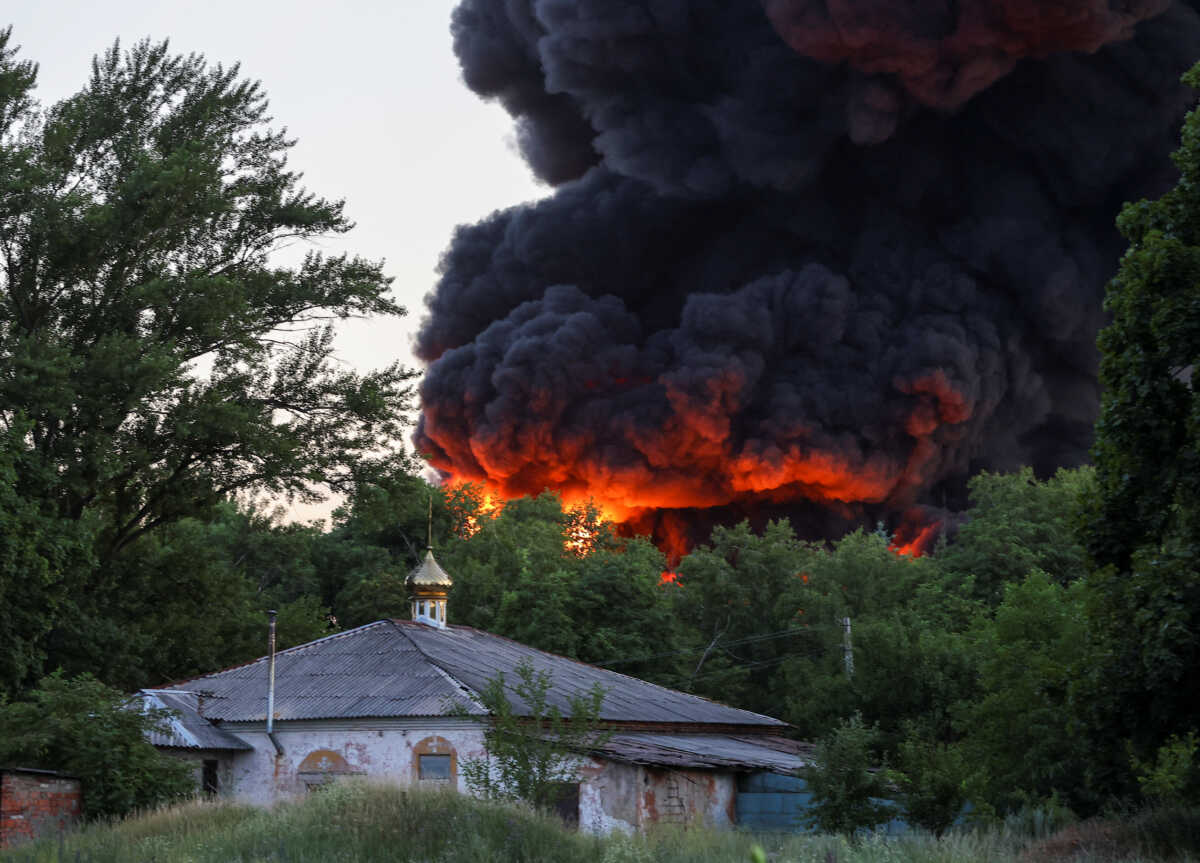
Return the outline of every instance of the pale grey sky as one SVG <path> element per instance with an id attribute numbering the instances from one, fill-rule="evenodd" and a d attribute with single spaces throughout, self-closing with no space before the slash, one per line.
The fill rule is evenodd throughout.
<path id="1" fill-rule="evenodd" d="M 462 84 L 448 33 L 453 0 L 318 2 L 311 0 L 210 0 L 206 2 L 122 0 L 88 3 L 59 0 L 17 0 L 6 5 L 0 24 L 10 24 L 22 57 L 39 63 L 38 97 L 45 105 L 77 91 L 87 80 L 91 58 L 119 37 L 124 46 L 144 37 L 169 38 L 175 52 L 200 52 L 213 62 L 240 63 L 243 75 L 261 81 L 270 99 L 272 116 L 297 139 L 290 164 L 305 174 L 304 185 L 321 196 L 344 199 L 357 228 L 327 250 L 349 250 L 374 259 L 385 258 L 398 300 L 410 310 L 400 321 L 349 322 L 340 331 L 337 356 L 354 367 L 373 368 L 398 359 L 412 365 L 411 339 L 423 311 L 422 298 L 434 283 L 436 263 L 456 224 L 476 221 L 491 211 L 545 194 L 512 148 L 512 122 L 499 106 L 482 102 Z M 322 508 L 302 514 L 324 515 Z"/>

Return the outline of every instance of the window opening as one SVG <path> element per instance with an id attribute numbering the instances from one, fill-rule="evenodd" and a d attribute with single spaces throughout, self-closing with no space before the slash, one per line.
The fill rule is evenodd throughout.
<path id="1" fill-rule="evenodd" d="M 421 754 L 418 759 L 419 779 L 423 781 L 429 780 L 440 781 L 449 781 L 451 777 L 451 756 L 447 754 Z"/>

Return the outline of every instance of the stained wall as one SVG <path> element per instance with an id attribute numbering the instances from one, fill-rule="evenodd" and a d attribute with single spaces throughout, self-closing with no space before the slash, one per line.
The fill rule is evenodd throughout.
<path id="1" fill-rule="evenodd" d="M 472 720 L 439 718 L 431 719 L 393 719 L 341 721 L 293 721 L 276 725 L 275 736 L 284 750 L 278 756 L 261 723 L 222 726 L 254 747 L 253 751 L 235 754 L 232 763 L 232 788 L 235 796 L 250 803 L 267 804 L 283 796 L 301 795 L 317 787 L 349 776 L 365 776 L 390 780 L 403 785 L 421 784 L 417 772 L 417 757 L 420 753 L 453 755 L 453 778 L 448 782 L 424 782 L 429 786 L 451 785 L 462 793 L 467 791 L 460 767 L 462 759 L 482 757 L 483 736 L 481 727 Z"/>
<path id="2" fill-rule="evenodd" d="M 616 830 L 632 833 L 657 823 L 670 823 L 729 827 L 736 823 L 736 778 L 734 774 L 705 770 L 644 766 L 593 758 L 583 767 L 580 794 L 580 827 L 590 832 L 607 833 Z"/>

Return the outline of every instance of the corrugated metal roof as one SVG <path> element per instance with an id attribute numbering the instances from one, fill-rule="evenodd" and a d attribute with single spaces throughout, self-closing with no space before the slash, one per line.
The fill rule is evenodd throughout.
<path id="1" fill-rule="evenodd" d="M 516 668 L 523 662 L 551 675 L 550 703 L 568 714 L 570 698 L 584 694 L 596 683 L 606 691 L 601 716 L 607 721 L 769 727 L 785 727 L 784 722 L 527 647 L 508 639 L 463 626 L 437 628 L 414 622 L 383 620 L 277 653 L 275 715 L 277 721 L 328 718 L 447 716 L 458 702 L 472 715 L 486 714 L 475 698 L 500 672 L 505 675 L 513 708 L 520 715 L 530 710 L 510 689 L 517 681 Z M 265 721 L 268 661 L 264 659 L 171 686 L 166 689 L 203 692 L 203 717 L 232 722 Z"/>
<path id="2" fill-rule="evenodd" d="M 221 750 L 248 750 L 254 748 L 239 738 L 216 727 L 200 714 L 200 696 L 192 692 L 156 690 L 143 690 L 140 694 L 144 707 L 170 710 L 177 714 L 170 718 L 162 731 L 152 731 L 148 738 L 152 745 L 177 748 Z"/>
<path id="3" fill-rule="evenodd" d="M 657 733 L 616 734 L 594 750 L 605 757 L 631 763 L 691 769 L 717 769 L 741 771 L 764 770 L 779 773 L 795 773 L 812 760 L 803 756 L 803 744 L 798 746 L 792 741 L 773 737 L 751 738 L 728 735 Z"/>
<path id="4" fill-rule="evenodd" d="M 569 716 L 571 698 L 586 694 L 596 683 L 606 691 L 600 715 L 603 720 L 629 722 L 774 726 L 784 727 L 785 723 L 767 716 L 726 706 L 700 697 L 659 686 L 642 680 L 538 650 L 508 639 L 468 627 L 455 626 L 439 629 L 407 621 L 396 621 L 395 625 L 434 663 L 477 693 L 501 672 L 505 675 L 510 701 L 519 716 L 530 709 L 511 689 L 519 680 L 515 669 L 524 661 L 536 671 L 549 673 L 552 684 L 548 702 Z"/>
<path id="5" fill-rule="evenodd" d="M 380 621 L 276 653 L 275 721 L 336 718 L 438 716 L 447 715 L 453 702 L 461 702 L 470 714 L 483 715 L 486 711 L 471 701 L 471 695 L 431 662 L 389 621 Z M 205 693 L 203 715 L 210 719 L 237 722 L 266 720 L 268 662 L 266 658 L 168 687 Z"/>

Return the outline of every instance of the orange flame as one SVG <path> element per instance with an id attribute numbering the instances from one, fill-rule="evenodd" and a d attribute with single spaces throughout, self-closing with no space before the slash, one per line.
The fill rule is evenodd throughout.
<path id="1" fill-rule="evenodd" d="M 499 502 L 554 489 L 568 508 L 593 503 L 605 519 L 624 526 L 622 533 L 651 533 L 668 558 L 669 572 L 691 545 L 683 520 L 669 521 L 665 510 L 704 508 L 765 500 L 776 504 L 808 499 L 834 506 L 860 503 L 902 505 L 936 472 L 941 440 L 956 435 L 954 427 L 970 418 L 974 407 L 940 369 L 893 383 L 913 400 L 902 430 L 910 442 L 905 454 L 864 451 L 852 440 L 802 444 L 803 434 L 793 433 L 790 442 L 777 445 L 756 439 L 736 444 L 731 418 L 736 415 L 743 382 L 730 372 L 713 377 L 704 400 L 661 381 L 672 409 L 653 436 L 631 426 L 623 443 L 641 455 L 615 464 L 607 459 L 605 447 L 589 433 L 547 428 L 530 415 L 521 426 L 462 441 L 455 437 L 456 422 L 441 426 L 437 405 L 426 409 L 424 432 L 438 449 L 429 459 L 455 483 L 480 482 L 490 499 Z M 922 546 L 916 537 L 896 543 L 906 553 L 918 553 Z"/>
<path id="2" fill-rule="evenodd" d="M 943 525 L 939 520 L 928 521 L 920 509 L 912 509 L 906 512 L 894 535 L 889 549 L 898 556 L 921 557 L 929 553 L 941 532 Z"/>

